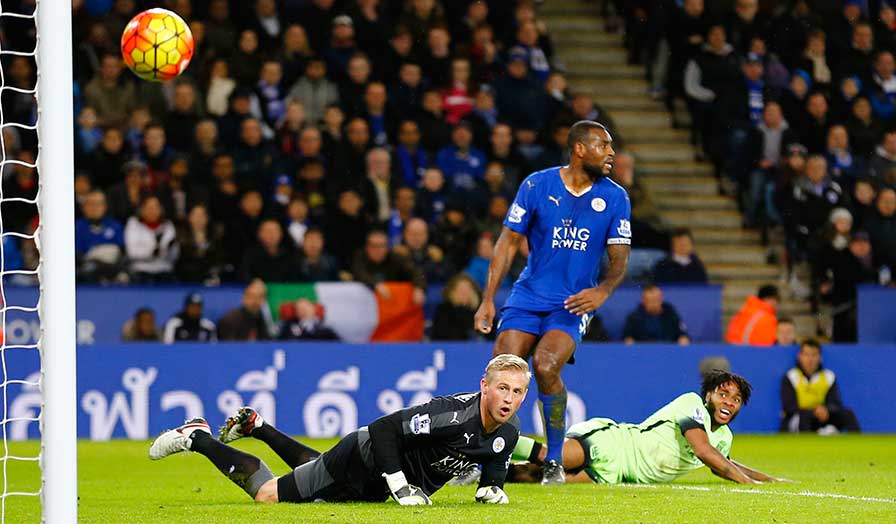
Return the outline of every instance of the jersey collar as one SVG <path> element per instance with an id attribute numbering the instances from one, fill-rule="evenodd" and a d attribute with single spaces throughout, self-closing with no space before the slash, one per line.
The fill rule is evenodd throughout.
<path id="1" fill-rule="evenodd" d="M 568 193 L 577 198 L 589 193 L 594 186 L 594 182 L 586 188 L 579 192 L 576 192 L 564 183 L 562 178 L 560 175 L 560 171 L 558 168 L 557 175 L 560 179 L 561 183 L 564 187 Z M 569 166 L 567 165 L 562 168 L 568 168 Z"/>

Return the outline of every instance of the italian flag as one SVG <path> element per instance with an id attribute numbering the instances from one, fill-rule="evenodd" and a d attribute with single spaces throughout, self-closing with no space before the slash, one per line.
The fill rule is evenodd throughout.
<path id="1" fill-rule="evenodd" d="M 343 342 L 372 342 L 420 341 L 423 337 L 424 315 L 422 307 L 412 303 L 413 286 L 408 283 L 385 283 L 391 293 L 390 299 L 384 299 L 365 285 L 355 282 L 324 282 L 320 283 L 296 284 L 274 283 L 268 284 L 268 300 L 274 320 L 279 322 L 281 305 L 292 303 L 301 298 L 307 298 L 323 307 L 324 324 L 334 330 Z"/>

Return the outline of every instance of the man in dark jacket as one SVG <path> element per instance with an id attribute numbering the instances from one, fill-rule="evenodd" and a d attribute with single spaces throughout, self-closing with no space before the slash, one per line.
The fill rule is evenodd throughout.
<path id="1" fill-rule="evenodd" d="M 374 230 L 368 234 L 364 248 L 355 254 L 351 267 L 351 271 L 355 281 L 361 282 L 374 290 L 384 298 L 389 298 L 391 293 L 384 283 L 391 282 L 408 282 L 414 284 L 414 301 L 421 306 L 425 299 L 426 281 L 420 268 L 414 266 L 409 258 L 399 255 L 389 250 L 387 234 L 379 230 Z"/>
<path id="2" fill-rule="evenodd" d="M 820 284 L 820 290 L 824 299 L 833 306 L 832 316 L 833 324 L 833 340 L 837 342 L 857 342 L 857 285 L 864 283 L 873 283 L 877 281 L 877 269 L 873 262 L 872 250 L 867 231 L 857 231 L 849 240 L 848 249 L 836 251 L 832 250 L 826 257 L 819 257 L 821 266 L 819 274 L 824 275 L 824 279 Z"/>
<path id="3" fill-rule="evenodd" d="M 245 341 L 266 340 L 271 338 L 267 321 L 265 317 L 264 305 L 267 299 L 267 290 L 265 284 L 260 280 L 256 279 L 249 284 L 244 292 L 241 306 L 228 312 L 219 319 L 217 329 L 218 339 L 222 341 Z"/>
<path id="4" fill-rule="evenodd" d="M 498 112 L 512 127 L 517 128 L 541 130 L 544 126 L 543 116 L 546 112 L 547 102 L 545 92 L 528 75 L 527 52 L 517 47 L 513 47 L 508 54 L 506 74 L 496 80 L 495 87 Z"/>
<path id="5" fill-rule="evenodd" d="M 280 335 L 280 340 L 339 340 L 338 335 L 323 323 L 323 311 L 321 307 L 307 299 L 301 298 L 294 303 L 295 316 L 281 322 Z"/>
<path id="6" fill-rule="evenodd" d="M 166 344 L 189 341 L 210 342 L 216 341 L 216 327 L 212 321 L 202 316 L 203 310 L 203 296 L 197 293 L 192 293 L 186 296 L 183 310 L 171 317 L 164 326 L 163 341 Z"/>
<path id="7" fill-rule="evenodd" d="M 671 232 L 671 248 L 668 256 L 658 262 L 654 269 L 654 280 L 659 283 L 691 283 L 704 284 L 708 282 L 707 274 L 703 263 L 694 252 L 693 239 L 690 229 L 682 228 Z"/>
<path id="8" fill-rule="evenodd" d="M 843 406 L 839 388 L 834 372 L 822 367 L 821 355 L 823 347 L 816 341 L 811 339 L 803 342 L 797 355 L 797 365 L 789 370 L 781 380 L 782 421 L 780 431 L 789 432 L 816 431 L 820 434 L 829 435 L 845 430 L 851 432 L 859 432 L 860 428 L 854 413 Z"/>
<path id="9" fill-rule="evenodd" d="M 688 345 L 690 341 L 685 325 L 672 305 L 664 302 L 661 289 L 657 286 L 651 284 L 643 287 L 641 303 L 633 312 L 628 315 L 623 332 L 624 342 L 629 345 L 638 342 L 676 342 L 681 345 Z"/>
<path id="10" fill-rule="evenodd" d="M 296 268 L 298 261 L 296 254 L 288 242 L 283 242 L 283 234 L 282 227 L 277 220 L 269 218 L 262 221 L 258 228 L 257 235 L 258 243 L 250 248 L 245 254 L 243 262 L 243 276 L 246 281 L 257 278 L 267 282 L 284 282 L 294 280 L 296 275 Z"/>

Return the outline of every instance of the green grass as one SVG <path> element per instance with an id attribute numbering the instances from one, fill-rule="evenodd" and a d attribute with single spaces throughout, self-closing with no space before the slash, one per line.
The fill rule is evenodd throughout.
<path id="1" fill-rule="evenodd" d="M 198 454 L 181 454 L 154 463 L 146 457 L 148 442 L 117 441 L 105 443 L 81 442 L 79 446 L 79 521 L 86 523 L 162 523 L 167 524 L 336 522 L 401 524 L 405 522 L 529 524 L 539 522 L 690 523 L 707 521 L 725 515 L 737 522 L 785 523 L 862 522 L 896 522 L 896 436 L 739 436 L 735 437 L 734 458 L 764 471 L 791 479 L 794 483 L 743 488 L 711 476 L 705 469 L 683 477 L 674 484 L 648 487 L 628 486 L 574 485 L 546 488 L 536 485 L 507 485 L 510 506 L 492 507 L 472 503 L 474 487 L 457 488 L 447 487 L 435 494 L 432 508 L 402 508 L 390 502 L 382 504 L 357 504 L 257 505 Z M 7 466 L 9 490 L 34 491 L 40 486 L 37 465 L 10 461 Z M 9 497 L 6 502 L 6 523 L 39 523 L 39 505 L 34 497 Z M 259 442 L 240 442 L 237 446 L 262 456 L 277 474 L 286 473 L 287 467 Z M 10 444 L 11 454 L 34 455 L 39 445 L 34 442 Z M 865 500 L 813 496 L 807 493 L 869 498 Z M 320 449 L 333 445 L 333 441 L 318 441 L 313 444 Z"/>

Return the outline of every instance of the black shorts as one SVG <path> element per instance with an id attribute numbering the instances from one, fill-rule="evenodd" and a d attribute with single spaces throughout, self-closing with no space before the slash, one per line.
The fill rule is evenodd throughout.
<path id="1" fill-rule="evenodd" d="M 358 432 L 353 432 L 343 438 L 332 448 L 315 459 L 296 468 L 290 473 L 278 478 L 278 501 L 283 502 L 303 503 L 323 501 L 328 502 L 359 501 L 382 502 L 388 498 L 388 490 L 384 479 L 371 470 L 362 460 L 358 444 Z"/>

